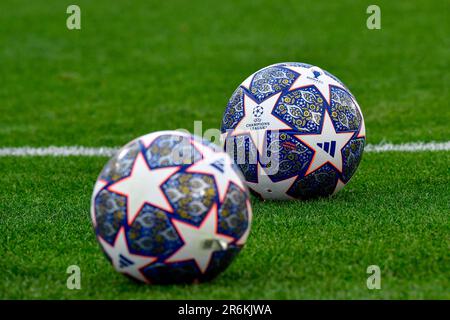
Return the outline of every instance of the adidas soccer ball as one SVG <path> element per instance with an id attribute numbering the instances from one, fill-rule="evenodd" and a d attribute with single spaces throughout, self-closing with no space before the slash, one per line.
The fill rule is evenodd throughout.
<path id="1" fill-rule="evenodd" d="M 136 139 L 124 146 L 104 167 L 95 185 L 91 205 L 91 216 L 97 238 L 104 252 L 116 270 L 132 278 L 149 283 L 181 283 L 210 280 L 226 268 L 243 246 L 249 233 L 252 214 L 247 190 L 239 172 L 228 155 L 212 144 L 190 135 L 174 131 L 163 131 L 146 135 Z"/>
<path id="2" fill-rule="evenodd" d="M 345 85 L 334 76 L 318 67 L 302 63 L 280 63 L 262 69 L 249 76 L 234 92 L 224 113 L 221 129 L 224 148 L 239 167 L 245 177 L 247 186 L 264 199 L 303 199 L 334 194 L 346 184 L 355 172 L 361 159 L 365 143 L 365 127 L 362 112 L 354 97 Z"/>

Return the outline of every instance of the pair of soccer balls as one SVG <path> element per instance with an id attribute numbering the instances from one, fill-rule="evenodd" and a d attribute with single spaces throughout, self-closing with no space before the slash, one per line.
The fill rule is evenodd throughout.
<path id="1" fill-rule="evenodd" d="M 264 68 L 249 76 L 234 92 L 224 113 L 222 124 L 222 148 L 192 135 L 174 131 L 155 132 L 138 138 L 124 146 L 104 167 L 95 185 L 91 205 L 91 216 L 98 241 L 116 270 L 134 279 L 149 283 L 190 283 L 210 280 L 226 269 L 246 242 L 250 229 L 252 214 L 248 189 L 263 199 L 304 199 L 335 194 L 350 180 L 360 162 L 365 142 L 365 128 L 362 113 L 354 97 L 341 81 L 321 68 L 301 63 L 281 63 Z"/>

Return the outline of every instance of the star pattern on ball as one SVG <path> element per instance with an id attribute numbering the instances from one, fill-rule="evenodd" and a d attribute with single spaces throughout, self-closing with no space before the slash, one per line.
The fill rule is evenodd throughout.
<path id="1" fill-rule="evenodd" d="M 240 86 L 248 90 L 250 90 L 250 87 L 252 83 L 254 77 L 256 73 L 256 72 L 254 73 L 249 76 L 242 82 Z"/>
<path id="2" fill-rule="evenodd" d="M 247 228 L 244 233 L 236 242 L 237 245 L 239 245 L 243 246 L 246 242 L 250 233 L 251 226 L 252 220 L 253 215 L 250 203 L 250 202 L 247 198 L 246 203 L 248 219 L 248 223 Z"/>
<path id="3" fill-rule="evenodd" d="M 285 68 L 289 69 L 295 72 L 299 75 L 291 86 L 289 90 L 291 91 L 296 90 L 300 88 L 306 87 L 313 86 L 318 90 L 328 104 L 329 106 L 331 103 L 331 86 L 339 87 L 345 90 L 345 88 L 337 81 L 331 77 L 327 76 L 321 68 L 314 66 L 309 67 L 291 66 L 285 66 Z M 324 76 L 322 80 L 321 78 L 322 74 Z"/>
<path id="4" fill-rule="evenodd" d="M 297 176 L 292 177 L 287 179 L 276 182 L 272 181 L 260 164 L 258 164 L 258 182 L 255 183 L 247 181 L 247 185 L 254 191 L 259 194 L 262 198 L 267 199 L 295 199 L 286 193 L 291 187 L 297 178 Z"/>
<path id="5" fill-rule="evenodd" d="M 130 253 L 125 233 L 124 226 L 119 231 L 117 235 L 113 245 L 112 245 L 99 236 L 98 237 L 99 242 L 106 253 L 110 258 L 114 267 L 117 271 L 128 275 L 134 278 L 142 281 L 148 283 L 148 281 L 144 275 L 141 270 L 145 267 L 153 263 L 158 258 L 149 256 L 143 256 L 136 254 Z"/>
<path id="6" fill-rule="evenodd" d="M 159 133 L 151 133 L 141 137 L 140 138 L 139 140 L 146 149 L 150 147 L 154 140 L 161 136 L 161 134 Z"/>
<path id="7" fill-rule="evenodd" d="M 244 92 L 243 109 L 244 115 L 233 130 L 230 132 L 230 136 L 249 134 L 260 155 L 263 155 L 264 146 L 268 129 L 269 127 L 271 131 L 287 130 L 291 130 L 292 128 L 275 116 L 272 113 L 281 94 L 281 92 L 275 94 L 259 103 L 251 98 L 248 94 Z M 259 117 L 255 117 L 253 110 L 257 108 Z"/>
<path id="8" fill-rule="evenodd" d="M 341 174 L 343 165 L 342 158 L 342 154 L 341 150 L 345 147 L 354 134 L 354 132 L 336 132 L 335 128 L 332 122 L 327 110 L 324 111 L 322 130 L 320 134 L 306 134 L 296 135 L 294 136 L 308 147 L 314 151 L 314 155 L 306 172 L 305 176 L 315 171 L 327 163 L 333 165 Z"/>
<path id="9" fill-rule="evenodd" d="M 175 253 L 165 260 L 165 262 L 170 263 L 192 260 L 194 260 L 201 273 L 205 273 L 210 263 L 213 253 L 221 249 L 220 246 L 224 249 L 228 246 L 228 244 L 234 241 L 233 237 L 228 236 L 218 233 L 217 229 L 218 223 L 218 218 L 217 205 L 214 204 L 202 222 L 200 226 L 197 227 L 191 224 L 174 219 L 172 219 L 172 223 L 176 229 L 178 234 L 182 239 L 184 243 Z M 213 245 L 218 243 L 220 245 Z"/>
<path id="10" fill-rule="evenodd" d="M 338 178 L 338 180 L 337 180 L 335 188 L 332 194 L 333 195 L 334 195 L 340 191 L 345 185 L 345 184 L 342 180 Z"/>
<path id="11" fill-rule="evenodd" d="M 233 183 L 242 190 L 246 190 L 242 180 L 232 166 L 232 162 L 229 156 L 223 152 L 216 152 L 211 148 L 197 141 L 193 140 L 192 144 L 202 155 L 202 159 L 192 164 L 186 171 L 190 173 L 199 173 L 212 175 L 214 178 L 219 196 L 219 200 L 223 202 L 230 184 Z"/>
<path id="12" fill-rule="evenodd" d="M 161 187 L 175 172 L 179 170 L 179 167 L 170 167 L 151 169 L 148 165 L 141 152 L 139 152 L 134 162 L 130 175 L 123 178 L 110 185 L 107 189 L 113 192 L 127 197 L 127 220 L 130 226 L 145 204 L 148 204 L 161 209 L 170 213 L 172 213 L 173 209 L 161 188 Z"/>
<path id="13" fill-rule="evenodd" d="M 361 119 L 361 124 L 359 132 L 357 136 L 357 138 L 365 138 L 366 136 L 366 132 L 364 119 L 362 117 Z"/>
<path id="14" fill-rule="evenodd" d="M 107 181 L 100 179 L 95 183 L 94 188 L 93 195 L 91 201 L 91 208 L 90 213 L 91 211 L 91 219 L 94 226 L 95 228 L 97 224 L 96 218 L 95 207 L 95 200 L 97 195 L 103 187 L 107 185 Z"/>
<path id="15" fill-rule="evenodd" d="M 220 147 L 223 149 L 227 141 L 228 132 L 224 132 L 220 134 L 219 143 Z"/>
<path id="16" fill-rule="evenodd" d="M 352 100 L 355 104 L 357 107 L 359 113 L 361 117 L 361 122 L 359 131 L 357 137 L 358 138 L 366 137 L 366 133 L 364 117 L 360 107 L 356 100 L 352 99 Z"/>

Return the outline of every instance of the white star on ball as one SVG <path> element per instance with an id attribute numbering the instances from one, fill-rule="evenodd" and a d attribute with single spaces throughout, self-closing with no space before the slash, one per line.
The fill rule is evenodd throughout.
<path id="1" fill-rule="evenodd" d="M 216 183 L 220 201 L 223 202 L 230 184 L 233 183 L 242 190 L 245 190 L 244 184 L 238 174 L 233 168 L 231 159 L 225 152 L 217 152 L 211 148 L 201 143 L 194 140 L 192 143 L 197 150 L 202 154 L 202 159 L 191 165 L 186 171 L 190 173 L 199 173 L 211 175 L 213 176 Z"/>
<path id="2" fill-rule="evenodd" d="M 98 240 L 106 253 L 110 258 L 115 269 L 119 272 L 130 275 L 132 277 L 141 281 L 149 283 L 148 281 L 141 271 L 141 269 L 153 263 L 158 258 L 154 257 L 146 256 L 130 253 L 127 243 L 124 226 L 119 231 L 117 235 L 113 245 L 110 244 L 106 241 L 100 236 L 98 236 Z"/>
<path id="3" fill-rule="evenodd" d="M 122 178 L 109 186 L 108 190 L 127 197 L 127 220 L 129 225 L 131 225 L 145 204 L 148 204 L 161 209 L 170 213 L 172 213 L 173 209 L 162 190 L 161 187 L 174 173 L 178 171 L 179 167 L 170 167 L 151 169 L 144 158 L 143 154 L 139 152 L 136 158 L 129 176 Z"/>
<path id="4" fill-rule="evenodd" d="M 337 81 L 331 77 L 325 74 L 323 70 L 318 67 L 314 66 L 310 67 L 290 66 L 289 65 L 284 67 L 289 69 L 299 74 L 299 75 L 291 86 L 289 90 L 292 91 L 301 88 L 305 87 L 314 86 L 320 93 L 327 102 L 329 106 L 331 102 L 331 86 L 338 87 L 344 89 L 342 85 Z"/>
<path id="5" fill-rule="evenodd" d="M 176 229 L 184 244 L 171 256 L 164 262 L 172 263 L 190 260 L 194 260 L 199 269 L 203 273 L 205 273 L 210 263 L 213 253 L 221 249 L 223 250 L 227 248 L 228 244 L 234 241 L 233 237 L 228 236 L 218 233 L 217 229 L 218 225 L 218 219 L 217 206 L 215 203 L 203 220 L 199 228 L 194 225 L 174 219 L 172 219 L 172 223 Z"/>
<path id="6" fill-rule="evenodd" d="M 247 181 L 247 186 L 260 195 L 262 198 L 267 199 L 277 200 L 288 199 L 294 199 L 293 197 L 289 196 L 286 192 L 290 189 L 292 185 L 296 180 L 297 176 L 292 177 L 281 181 L 275 182 L 270 178 L 260 164 L 258 164 L 258 174 L 257 179 L 259 180 L 255 183 Z"/>
<path id="7" fill-rule="evenodd" d="M 321 167 L 327 163 L 333 165 L 341 174 L 343 165 L 342 158 L 342 154 L 341 150 L 345 147 L 354 134 L 354 132 L 336 132 L 335 128 L 332 122 L 327 110 L 324 112 L 324 116 L 321 134 L 308 134 L 294 135 L 298 139 L 308 147 L 314 151 L 314 155 L 306 172 L 305 175 L 308 175 Z"/>
<path id="8" fill-rule="evenodd" d="M 260 103 L 254 100 L 244 92 L 244 101 L 243 105 L 244 115 L 235 128 L 231 131 L 230 135 L 233 136 L 248 134 L 251 138 L 260 155 L 263 155 L 264 147 L 267 131 L 291 130 L 292 128 L 275 116 L 272 113 L 281 94 L 281 92 L 273 95 Z M 255 108 L 258 112 L 254 113 Z"/>

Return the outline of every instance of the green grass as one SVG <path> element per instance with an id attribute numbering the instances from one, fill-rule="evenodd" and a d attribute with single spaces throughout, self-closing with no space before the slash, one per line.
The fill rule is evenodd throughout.
<path id="1" fill-rule="evenodd" d="M 366 29 L 366 8 L 372 1 L 215 1 L 214 5 L 206 1 L 75 1 L 82 9 L 82 31 L 68 31 L 65 26 L 67 0 L 16 1 L 2 0 L 0 6 L 0 147 L 60 145 L 119 146 L 138 136 L 155 130 L 185 128 L 193 130 L 193 120 L 202 120 L 204 129 L 218 127 L 229 96 L 246 76 L 264 66 L 281 61 L 299 61 L 318 65 L 339 77 L 352 90 L 364 112 L 369 143 L 427 141 L 447 141 L 450 136 L 449 82 L 450 24 L 447 1 L 377 1 L 382 11 L 382 29 L 375 31 Z M 186 298 L 450 298 L 449 152 L 365 154 L 360 167 L 349 185 L 333 199 L 285 203 L 253 201 L 255 219 L 248 244 L 231 266 L 212 283 L 189 286 L 153 286 L 137 285 L 114 271 L 100 251 L 91 228 L 88 210 L 92 186 L 106 159 L 102 158 L 0 158 L 0 298 L 143 298 L 147 299 Z M 74 263 L 82 268 L 82 291 L 71 291 L 66 288 L 66 267 Z M 366 267 L 372 264 L 380 265 L 382 273 L 382 291 L 369 291 L 366 287 Z"/>
<path id="2" fill-rule="evenodd" d="M 0 5 L 0 102 L 0 144 L 4 146 L 41 145 L 122 145 L 135 137 L 155 130 L 185 128 L 193 130 L 193 120 L 204 120 L 203 128 L 218 127 L 226 104 L 234 89 L 251 73 L 269 64 L 285 61 L 299 61 L 318 65 L 342 79 L 356 96 L 364 112 L 370 143 L 386 140 L 393 142 L 447 140 L 450 135 L 448 102 L 450 98 L 448 87 L 450 50 L 448 8 L 446 1 L 377 1 L 382 10 L 382 29 L 377 31 L 366 29 L 366 8 L 372 1 L 240 1 L 220 1 L 211 6 L 207 1 L 113 1 L 77 1 L 82 11 L 82 31 L 68 31 L 65 25 L 66 7 L 74 1 L 3 1 Z"/>
<path id="3" fill-rule="evenodd" d="M 247 245 L 230 267 L 213 282 L 199 285 L 177 286 L 149 286 L 136 284 L 115 271 L 101 252 L 91 227 L 89 215 L 89 202 L 92 185 L 105 159 L 69 158 L 62 160 L 53 158 L 0 159 L 0 165 L 6 169 L 0 183 L 11 185 L 0 196 L 0 233 L 2 237 L 0 267 L 2 274 L 0 285 L 0 298 L 94 298 L 98 299 L 137 298 L 151 299 L 240 298 L 301 298 L 450 298 L 449 211 L 448 177 L 444 174 L 448 168 L 450 153 L 437 152 L 432 154 L 366 154 L 359 171 L 349 185 L 331 200 L 326 199 L 306 202 L 262 202 L 253 198 L 254 224 Z M 66 268 L 73 264 L 80 266 L 82 273 L 82 291 L 66 289 Z M 371 291 L 366 288 L 366 267 L 373 264 L 381 267 L 382 289 Z"/>

